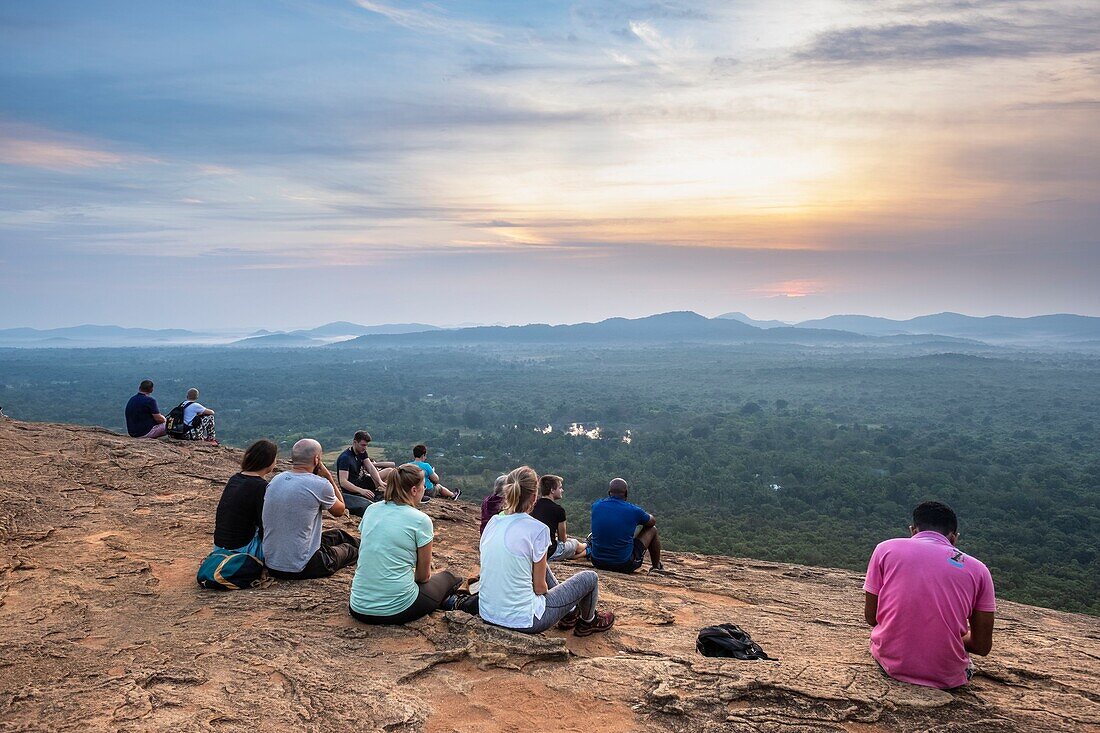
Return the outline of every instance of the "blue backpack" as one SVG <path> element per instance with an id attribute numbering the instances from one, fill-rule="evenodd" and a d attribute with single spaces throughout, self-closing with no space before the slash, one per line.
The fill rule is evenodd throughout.
<path id="1" fill-rule="evenodd" d="M 263 556 L 260 534 L 258 533 L 249 545 L 235 550 L 229 550 L 217 547 L 201 562 L 197 575 L 197 583 L 204 588 L 218 590 L 232 590 L 260 586 L 264 569 Z"/>

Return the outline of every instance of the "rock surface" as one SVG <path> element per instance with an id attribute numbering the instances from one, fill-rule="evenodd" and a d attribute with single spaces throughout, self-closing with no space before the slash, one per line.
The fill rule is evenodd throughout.
<path id="1" fill-rule="evenodd" d="M 249 731 L 585 731 L 1015 731 L 1100 731 L 1100 626 L 1094 618 L 1003 602 L 999 613 L 993 654 L 977 662 L 977 675 L 968 690 L 947 693 L 891 681 L 879 673 L 868 655 L 859 574 L 843 571 L 677 553 L 666 559 L 671 574 L 624 576 L 601 572 L 601 600 L 619 616 L 615 631 L 580 639 L 557 631 L 533 638 L 489 626 L 461 613 L 438 613 L 404 628 L 364 627 L 346 613 L 350 570 L 326 580 L 274 583 L 260 589 L 227 593 L 203 591 L 193 581 L 198 561 L 210 549 L 213 512 L 225 481 L 236 469 L 239 451 L 203 445 L 131 440 L 103 430 L 0 421 L 0 730 Z M 437 529 L 437 565 L 465 572 L 476 570 L 477 507 L 436 502 L 427 506 Z M 747 629 L 779 662 L 741 662 L 702 658 L 693 647 L 700 626 L 733 621 Z M 566 563 L 559 574 L 565 577 L 584 566 Z M 347 518 L 328 521 L 354 529 Z"/>

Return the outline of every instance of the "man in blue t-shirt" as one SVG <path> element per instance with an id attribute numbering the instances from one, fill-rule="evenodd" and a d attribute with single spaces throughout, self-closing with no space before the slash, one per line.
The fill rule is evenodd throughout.
<path id="1" fill-rule="evenodd" d="M 427 447 L 423 444 L 419 444 L 413 447 L 413 464 L 421 468 L 425 476 L 425 496 L 440 496 L 447 499 L 457 500 L 461 494 L 461 489 L 451 490 L 441 484 L 440 480 L 433 467 L 426 461 L 427 455 Z"/>
<path id="2" fill-rule="evenodd" d="M 655 518 L 640 507 L 627 501 L 629 486 L 623 478 L 614 478 L 609 485 L 609 497 L 593 503 L 591 513 L 590 558 L 593 565 L 601 569 L 627 573 L 633 573 L 642 565 L 646 552 L 650 555 L 651 571 L 664 571 L 660 556 L 661 546 L 657 531 Z M 641 531 L 634 535 L 640 526 Z"/>
<path id="3" fill-rule="evenodd" d="M 150 380 L 146 379 L 140 383 L 137 394 L 130 398 L 125 409 L 125 416 L 128 434 L 135 438 L 158 438 L 166 435 L 165 418 L 160 412 L 156 400 L 151 396 L 155 384 Z"/>

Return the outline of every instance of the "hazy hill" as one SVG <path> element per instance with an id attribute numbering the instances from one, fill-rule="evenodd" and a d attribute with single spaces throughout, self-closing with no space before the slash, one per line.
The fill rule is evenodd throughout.
<path id="1" fill-rule="evenodd" d="M 233 348 L 259 348 L 302 347 L 323 345 L 325 341 L 313 338 L 301 332 L 292 333 L 274 333 L 266 335 L 250 337 L 232 342 L 226 345 Z"/>
<path id="2" fill-rule="evenodd" d="M 785 327 L 793 324 L 777 320 L 760 320 L 754 319 L 741 312 L 728 312 L 715 317 L 719 319 L 728 319 L 737 321 L 761 328 L 765 328 Z"/>
<path id="3" fill-rule="evenodd" d="M 544 343 L 567 344 L 718 342 L 722 343 L 755 342 L 784 343 L 850 343 L 868 340 L 864 336 L 840 331 L 790 327 L 763 329 L 730 319 L 710 319 L 690 311 L 659 314 L 636 319 L 612 318 L 597 322 L 562 325 L 532 324 L 521 326 L 492 326 L 445 330 L 385 337 L 367 336 L 339 343 L 338 347 L 354 347 L 385 343 L 415 344 L 508 343 Z"/>
<path id="4" fill-rule="evenodd" d="M 418 323 L 405 323 L 372 325 L 368 326 L 344 321 L 330 323 L 311 329 L 292 331 L 291 333 L 300 334 L 315 338 L 330 338 L 349 337 L 376 334 L 401 334 L 440 330 L 437 326 Z"/>
<path id="5" fill-rule="evenodd" d="M 859 573 L 685 553 L 667 553 L 668 575 L 600 573 L 601 604 L 618 615 L 615 630 L 583 639 L 555 630 L 532 637 L 491 626 L 460 612 L 437 613 L 404 627 L 365 626 L 347 614 L 351 568 L 323 580 L 273 583 L 263 588 L 225 593 L 201 590 L 194 581 L 196 565 L 210 549 L 214 512 L 224 483 L 239 467 L 240 451 L 201 444 L 134 440 L 96 428 L 0 421 L 0 543 L 5 559 L 0 578 L 0 692 L 5 730 L 160 731 L 216 730 L 237 733 L 284 730 L 501 733 L 553 727 L 563 731 L 683 733 L 790 730 L 814 733 L 1085 731 L 1100 725 L 1100 678 L 1094 672 L 1100 649 L 1094 618 L 1001 601 L 992 655 L 975 659 L 976 677 L 964 692 L 945 692 L 888 680 L 868 656 Z M 477 505 L 434 501 L 424 508 L 435 522 L 435 565 L 463 574 L 477 572 Z M 779 662 L 749 662 L 704 658 L 693 648 L 699 628 L 719 622 L 738 622 Z M 587 567 L 573 562 L 554 566 L 561 578 Z M 356 520 L 346 517 L 325 522 L 356 533 Z"/>
<path id="6" fill-rule="evenodd" d="M 956 313 L 947 312 L 904 320 L 897 320 L 861 315 L 836 315 L 821 319 L 804 321 L 796 325 L 801 328 L 832 328 L 870 335 L 909 334 L 936 334 L 994 341 L 1081 341 L 1100 338 L 1100 318 L 1068 314 L 1058 314 L 1019 318 L 1000 316 L 974 317 Z"/>
<path id="7" fill-rule="evenodd" d="M 199 340 L 207 335 L 182 329 L 159 329 L 129 328 L 111 325 L 87 325 L 49 329 L 20 328 L 0 329 L 0 345 L 33 345 L 39 342 L 46 343 L 50 342 L 57 343 L 62 338 L 74 345 L 79 345 L 84 342 L 97 345 L 123 345 L 139 343 L 185 342 Z"/>

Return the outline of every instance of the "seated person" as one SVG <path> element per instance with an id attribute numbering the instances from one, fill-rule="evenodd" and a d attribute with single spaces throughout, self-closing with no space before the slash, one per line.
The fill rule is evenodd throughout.
<path id="1" fill-rule="evenodd" d="M 186 394 L 183 422 L 191 428 L 187 438 L 193 440 L 200 440 L 217 444 L 215 430 L 214 411 L 205 407 L 198 402 L 199 392 L 196 388 L 190 388 Z"/>
<path id="2" fill-rule="evenodd" d="M 139 384 L 138 393 L 130 398 L 125 409 L 125 415 L 128 433 L 131 437 L 140 438 L 156 438 L 163 437 L 166 433 L 165 423 L 166 417 L 160 413 L 156 400 L 151 396 L 154 388 L 154 383 L 150 380 L 146 379 Z"/>
<path id="3" fill-rule="evenodd" d="M 959 536 L 957 518 L 952 508 L 937 502 L 925 502 L 914 508 L 909 538 L 888 539 L 876 547 L 869 562 L 865 584 L 865 620 L 871 627 L 870 652 L 882 670 L 892 678 L 919 685 L 947 689 L 966 685 L 973 673 L 968 653 L 986 656 L 991 650 L 996 605 L 993 581 L 985 564 L 955 548 Z"/>
<path id="4" fill-rule="evenodd" d="M 447 571 L 431 572 L 434 531 L 431 519 L 418 509 L 425 487 L 423 471 L 413 464 L 405 464 L 389 472 L 383 500 L 366 507 L 360 526 L 360 560 L 351 584 L 350 613 L 358 620 L 371 624 L 403 624 L 420 618 L 439 608 L 463 580 Z"/>
<path id="5" fill-rule="evenodd" d="M 352 445 L 338 457 L 336 465 L 338 483 L 343 493 L 345 503 L 350 514 L 361 517 L 367 506 L 381 497 L 387 475 L 394 465 L 392 462 L 374 462 L 370 459 L 367 448 L 372 438 L 367 431 L 361 430 L 354 433 Z"/>
<path id="6" fill-rule="evenodd" d="M 479 530 L 479 535 L 484 533 L 484 529 L 491 518 L 500 512 L 503 504 L 503 490 L 507 475 L 501 475 L 495 480 L 493 492 L 482 501 L 481 508 L 481 518 Z"/>
<path id="7" fill-rule="evenodd" d="M 215 547 L 227 550 L 242 551 L 256 540 L 257 546 L 250 553 L 262 560 L 263 556 L 260 540 L 263 534 L 262 514 L 267 482 L 264 477 L 274 471 L 278 450 L 277 444 L 269 440 L 258 440 L 245 451 L 241 464 L 241 471 L 233 475 L 227 482 L 217 508 L 215 521 L 214 538 Z"/>
<path id="8" fill-rule="evenodd" d="M 609 496 L 594 503 L 591 512 L 591 528 L 589 552 L 592 563 L 597 568 L 626 573 L 633 573 L 641 566 L 648 549 L 652 570 L 660 571 L 664 570 L 661 560 L 661 545 L 657 532 L 655 518 L 638 506 L 626 501 L 629 490 L 627 482 L 621 478 L 614 478 L 609 485 Z M 634 535 L 639 526 L 641 531 Z"/>
<path id="9" fill-rule="evenodd" d="M 413 463 L 422 469 L 425 473 L 426 495 L 431 496 L 440 496 L 447 499 L 457 500 L 461 494 L 461 489 L 451 490 L 441 484 L 438 476 L 432 466 L 426 462 L 427 452 L 427 447 L 421 443 L 413 447 Z"/>
<path id="10" fill-rule="evenodd" d="M 548 561 L 570 560 L 585 554 L 586 544 L 568 536 L 566 525 L 566 512 L 559 503 L 564 493 L 563 478 L 555 475 L 543 475 L 539 480 L 539 498 L 531 511 L 531 516 L 547 525 L 551 536 L 551 542 L 548 552 Z"/>
<path id="11" fill-rule="evenodd" d="M 489 521 L 480 542 L 481 569 L 479 595 L 479 613 L 489 623 L 527 633 L 540 633 L 558 624 L 560 628 L 573 628 L 576 636 L 584 636 L 609 630 L 614 625 L 614 613 L 597 611 L 598 575 L 590 570 L 581 571 L 559 585 L 549 569 L 547 559 L 550 537 L 547 527 L 527 513 L 537 500 L 538 477 L 533 469 L 524 465 L 508 474 L 504 490 L 504 510 Z"/>
<path id="12" fill-rule="evenodd" d="M 291 452 L 292 469 L 274 477 L 268 485 L 263 506 L 262 516 L 265 562 L 272 577 L 288 579 L 304 579 L 330 576 L 342 567 L 357 562 L 359 541 L 347 532 L 337 529 L 322 531 L 322 512 L 327 509 L 333 517 L 342 516 L 346 511 L 341 492 L 322 460 L 322 448 L 317 441 L 306 438 L 295 443 Z"/>

